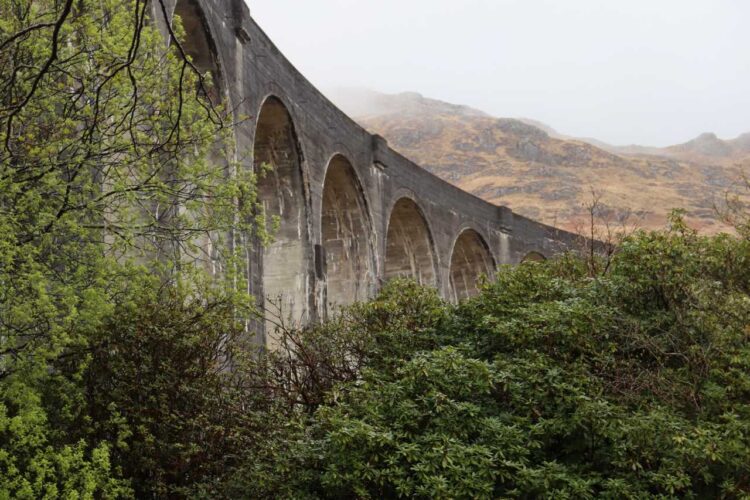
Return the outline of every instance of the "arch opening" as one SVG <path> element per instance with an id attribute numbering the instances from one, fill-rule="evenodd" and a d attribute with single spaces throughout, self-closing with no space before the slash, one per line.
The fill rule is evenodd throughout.
<path id="1" fill-rule="evenodd" d="M 330 161 L 325 177 L 322 201 L 321 224 L 321 240 L 323 252 L 326 304 L 330 307 L 343 306 L 369 298 L 374 279 L 370 242 L 370 226 L 364 197 L 351 164 L 348 160 L 341 155 L 337 155 Z"/>
<path id="2" fill-rule="evenodd" d="M 181 45 L 186 54 L 190 59 L 194 67 L 203 75 L 210 74 L 211 82 L 205 90 L 212 102 L 216 103 L 220 101 L 219 82 L 220 78 L 218 60 L 204 15 L 200 8 L 195 0 L 178 0 L 173 14 L 180 18 L 185 35 Z"/>
<path id="3" fill-rule="evenodd" d="M 175 0 L 171 19 L 159 19 L 159 21 L 170 22 L 180 40 L 180 46 L 198 72 L 205 76 L 210 73 L 211 78 L 204 78 L 205 85 L 196 87 L 194 96 L 203 101 L 207 99 L 213 104 L 221 104 L 221 94 L 218 89 L 219 69 L 218 58 L 205 15 L 197 0 Z M 221 248 L 226 245 L 229 235 L 222 231 L 209 231 L 194 235 L 193 245 L 181 245 L 174 241 L 167 241 L 165 245 L 176 259 L 200 265 L 214 276 L 221 276 L 226 270 Z M 194 208 L 185 206 L 180 196 L 174 196 L 167 207 L 158 207 L 163 219 L 168 220 L 178 215 L 189 217 L 193 215 L 211 216 L 201 206 Z M 225 169 L 228 163 L 224 146 L 220 140 L 214 140 L 206 154 L 206 158 L 218 172 Z M 168 177 L 172 175 L 171 168 L 167 168 L 164 175 Z M 191 93 L 191 89 L 184 89 L 186 96 Z"/>
<path id="4" fill-rule="evenodd" d="M 307 220 L 307 208 L 302 169 L 302 160 L 292 119 L 283 103 L 276 98 L 270 97 L 264 103 L 258 116 L 254 146 L 254 168 L 258 175 L 257 192 L 266 220 L 266 229 L 272 237 L 271 242 L 259 251 L 261 255 L 261 270 L 264 305 L 267 320 L 304 321 L 309 313 L 309 272 L 310 250 Z"/>
<path id="5" fill-rule="evenodd" d="M 547 260 L 547 258 L 542 254 L 538 252 L 534 251 L 532 251 L 527 254 L 521 261 L 521 263 L 534 262 L 543 262 Z"/>
<path id="6" fill-rule="evenodd" d="M 415 202 L 407 198 L 402 198 L 394 205 L 390 216 L 386 239 L 385 274 L 386 281 L 397 277 L 405 277 L 412 278 L 421 285 L 432 286 L 437 286 L 437 274 L 435 270 L 435 258 L 430 231 L 426 220 Z"/>
<path id="7" fill-rule="evenodd" d="M 491 277 L 495 267 L 494 260 L 485 241 L 480 234 L 470 228 L 461 233 L 455 242 L 451 258 L 450 273 L 450 281 L 453 300 L 457 302 L 479 294 L 479 280 L 483 276 Z"/>

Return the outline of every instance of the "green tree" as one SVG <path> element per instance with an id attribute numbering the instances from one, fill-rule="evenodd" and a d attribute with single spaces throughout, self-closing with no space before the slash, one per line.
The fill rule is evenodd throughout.
<path id="1" fill-rule="evenodd" d="M 196 485 L 220 480 L 238 457 L 257 448 L 267 428 L 274 425 L 274 402 L 267 393 L 253 386 L 248 374 L 253 373 L 254 358 L 246 358 L 244 323 L 237 319 L 250 313 L 239 309 L 240 300 L 206 286 L 159 287 L 157 283 L 142 282 L 129 291 L 132 300 L 119 303 L 86 348 L 74 353 L 73 358 L 58 359 L 57 371 L 65 376 L 65 382 L 81 380 L 84 397 L 71 412 L 70 432 L 88 442 L 109 442 L 112 468 L 129 481 L 137 498 L 153 496 L 174 498 L 187 496 Z M 69 392 L 52 383 L 48 388 L 47 400 L 67 404 L 54 395 Z M 80 358 L 87 359 L 82 372 Z"/>
<path id="2" fill-rule="evenodd" d="M 222 261 L 224 277 L 235 278 L 228 241 L 233 231 L 252 230 L 255 210 L 252 174 L 234 168 L 231 136 L 222 107 L 209 101 L 212 74 L 199 74 L 180 49 L 181 28 L 176 21 L 170 45 L 147 19 L 153 4 L 139 0 L 0 0 L 0 497 L 117 496 L 126 490 L 111 474 L 111 444 L 108 437 L 83 435 L 76 441 L 68 431 L 85 394 L 81 382 L 53 369 L 61 361 L 82 363 L 73 373 L 84 373 L 87 356 L 76 357 L 109 326 L 123 303 L 131 301 L 129 285 L 158 274 L 161 287 L 195 279 L 210 257 Z M 60 389 L 51 412 L 48 387 Z M 155 262 L 149 269 L 137 266 L 137 262 Z"/>
<path id="3" fill-rule="evenodd" d="M 605 274 L 590 275 L 589 262 L 571 254 L 552 261 L 502 268 L 495 283 L 488 284 L 480 295 L 453 308 L 422 289 L 396 282 L 372 303 L 354 306 L 354 318 L 322 325 L 314 336 L 297 335 L 295 345 L 310 343 L 296 351 L 314 350 L 320 337 L 357 360 L 357 373 L 328 379 L 325 394 L 286 442 L 288 451 L 280 451 L 262 467 L 255 463 L 234 475 L 235 495 L 337 498 L 506 498 L 744 498 L 750 495 L 750 274 L 748 241 L 726 235 L 707 237 L 696 235 L 675 215 L 668 231 L 638 232 L 623 239 Z"/>

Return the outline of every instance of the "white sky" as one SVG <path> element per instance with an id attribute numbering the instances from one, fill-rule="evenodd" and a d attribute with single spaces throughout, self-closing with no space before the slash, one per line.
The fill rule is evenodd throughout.
<path id="1" fill-rule="evenodd" d="M 568 135 L 593 137 L 615 144 L 668 145 L 683 142 L 709 130 L 726 139 L 750 131 L 750 0 L 247 0 L 254 18 L 290 60 L 317 88 L 360 87 L 391 93 L 414 90 L 428 97 L 472 106 L 498 116 L 535 118 Z"/>

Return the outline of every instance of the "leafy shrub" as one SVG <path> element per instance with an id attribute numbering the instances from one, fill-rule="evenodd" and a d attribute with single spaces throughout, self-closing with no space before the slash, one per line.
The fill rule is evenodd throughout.
<path id="1" fill-rule="evenodd" d="M 624 240 L 606 275 L 591 277 L 583 263 L 571 255 L 549 262 L 502 269 L 496 281 L 487 285 L 480 295 L 453 308 L 421 289 L 396 282 L 371 303 L 354 306 L 338 320 L 316 328 L 315 338 L 348 339 L 357 343 L 358 361 L 345 377 L 332 378 L 300 423 L 287 451 L 271 457 L 262 474 L 281 481 L 247 481 L 234 495 L 339 498 L 466 498 L 514 497 L 537 498 L 745 497 L 750 494 L 750 307 L 747 267 L 750 247 L 746 241 L 726 236 L 700 237 L 675 219 L 669 231 L 635 234 Z M 259 478 L 257 467 L 243 479 Z M 241 467 L 233 480 L 244 475 Z"/>

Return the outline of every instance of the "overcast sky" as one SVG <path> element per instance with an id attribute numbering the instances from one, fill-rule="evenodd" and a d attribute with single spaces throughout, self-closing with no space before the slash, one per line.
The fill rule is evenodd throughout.
<path id="1" fill-rule="evenodd" d="M 384 92 L 418 91 L 426 96 L 460 104 L 467 104 L 501 117 L 526 117 L 541 120 L 564 134 L 593 137 L 615 144 L 667 145 L 682 142 L 709 130 L 726 139 L 750 131 L 750 0 L 247 0 L 254 18 L 290 60 L 317 88 L 364 87 Z"/>

